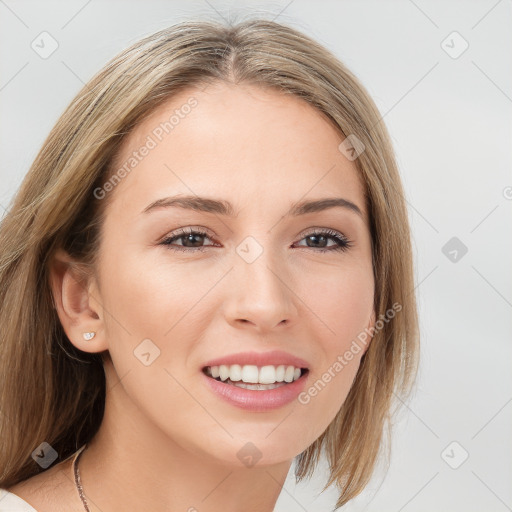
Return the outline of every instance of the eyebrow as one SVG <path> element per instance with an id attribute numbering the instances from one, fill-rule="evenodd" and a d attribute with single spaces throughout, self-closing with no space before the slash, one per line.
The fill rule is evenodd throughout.
<path id="1" fill-rule="evenodd" d="M 238 212 L 235 214 L 232 204 L 228 201 L 188 195 L 186 196 L 174 196 L 162 198 L 155 201 L 148 205 L 141 213 L 148 213 L 155 209 L 160 208 L 176 207 L 180 208 L 232 217 L 238 216 Z M 293 204 L 287 216 L 298 216 L 322 211 L 333 208 L 343 208 L 353 212 L 363 218 L 362 210 L 354 203 L 344 198 L 333 197 L 314 200 L 306 200 Z"/>

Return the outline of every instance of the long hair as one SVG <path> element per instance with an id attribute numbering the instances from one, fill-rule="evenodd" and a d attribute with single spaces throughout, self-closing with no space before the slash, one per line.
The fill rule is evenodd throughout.
<path id="1" fill-rule="evenodd" d="M 209 21 L 183 22 L 146 37 L 117 55 L 83 87 L 56 123 L 39 152 L 0 224 L 0 487 L 9 487 L 42 471 L 30 455 L 44 441 L 51 445 L 63 461 L 96 434 L 103 417 L 106 391 L 102 357 L 109 354 L 89 354 L 76 349 L 64 333 L 55 308 L 49 281 L 50 262 L 56 249 L 64 249 L 87 269 L 94 269 L 100 241 L 99 235 L 108 198 L 100 200 L 93 193 L 115 173 L 115 160 L 122 141 L 131 130 L 171 96 L 189 87 L 221 81 L 265 87 L 301 98 L 325 115 L 342 136 L 355 136 L 365 147 L 354 161 L 364 186 L 370 224 L 375 292 L 374 303 L 377 319 L 399 303 L 401 311 L 377 330 L 364 356 L 345 402 L 324 433 L 296 458 L 296 482 L 313 473 L 323 449 L 331 471 L 325 488 L 335 483 L 340 491 L 337 508 L 359 494 L 371 478 L 395 400 L 393 395 L 409 396 L 417 372 L 419 337 L 409 222 L 405 199 L 389 135 L 374 103 L 358 79 L 327 49 L 293 28 L 272 21 L 254 19 L 227 26 Z"/>

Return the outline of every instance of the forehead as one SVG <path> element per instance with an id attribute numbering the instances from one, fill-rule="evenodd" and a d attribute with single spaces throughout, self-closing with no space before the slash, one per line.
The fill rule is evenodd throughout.
<path id="1" fill-rule="evenodd" d="M 127 165 L 131 170 L 116 188 L 115 195 L 124 195 L 127 202 L 148 202 L 167 192 L 223 197 L 243 206 L 247 199 L 283 206 L 288 200 L 292 202 L 308 197 L 340 194 L 356 202 L 365 215 L 364 188 L 357 167 L 339 151 L 338 147 L 344 138 L 324 114 L 296 96 L 254 86 L 217 83 L 182 90 L 160 106 L 126 137 L 115 161 L 114 170 Z"/>

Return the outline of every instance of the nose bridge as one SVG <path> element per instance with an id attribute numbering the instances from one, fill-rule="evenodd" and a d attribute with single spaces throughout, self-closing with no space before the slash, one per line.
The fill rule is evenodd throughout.
<path id="1" fill-rule="evenodd" d="M 253 237 L 247 237 L 237 247 L 234 259 L 233 286 L 231 293 L 231 308 L 229 308 L 229 314 L 232 321 L 245 320 L 262 327 L 273 327 L 285 320 L 289 322 L 295 313 L 292 292 L 288 283 L 289 275 L 284 265 L 272 250 L 267 242 L 265 247 Z"/>

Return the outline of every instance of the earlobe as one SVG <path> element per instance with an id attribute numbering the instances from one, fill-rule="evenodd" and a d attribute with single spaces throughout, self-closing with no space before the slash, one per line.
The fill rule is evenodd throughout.
<path id="1" fill-rule="evenodd" d="M 98 300 L 92 300 L 90 282 L 92 278 L 79 263 L 74 261 L 64 250 L 60 249 L 53 256 L 50 266 L 50 284 L 54 302 L 54 306 L 56 310 L 63 328 L 70 342 L 78 349 L 88 352 L 100 352 L 106 350 L 106 341 L 102 335 L 103 329 L 103 322 L 95 307 L 91 307 L 91 303 L 97 304 Z"/>

